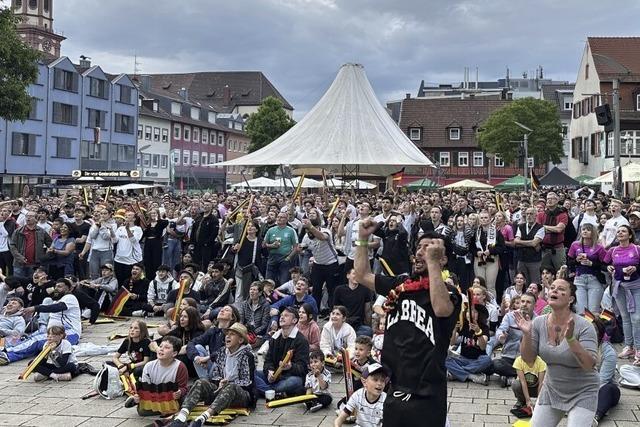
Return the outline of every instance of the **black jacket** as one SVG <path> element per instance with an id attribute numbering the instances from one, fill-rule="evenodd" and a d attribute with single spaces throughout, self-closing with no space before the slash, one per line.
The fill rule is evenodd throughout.
<path id="1" fill-rule="evenodd" d="M 284 338 L 280 329 L 269 341 L 269 349 L 264 361 L 263 369 L 266 374 L 270 370 L 275 372 L 288 351 L 293 349 L 293 356 L 291 361 L 292 367 L 288 370 L 282 372 L 282 377 L 295 376 L 305 378 L 308 371 L 309 359 L 309 344 L 306 338 L 295 328 L 296 333 L 294 337 Z"/>
<path id="2" fill-rule="evenodd" d="M 205 216 L 202 214 L 195 219 L 191 230 L 191 241 L 200 246 L 212 246 L 215 244 L 219 231 L 219 221 L 217 216 L 213 213 L 211 215 Z M 206 266 L 202 267 L 206 269 Z"/>

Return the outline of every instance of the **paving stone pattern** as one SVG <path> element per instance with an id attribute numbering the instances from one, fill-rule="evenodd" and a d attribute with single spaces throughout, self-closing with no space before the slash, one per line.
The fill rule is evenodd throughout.
<path id="1" fill-rule="evenodd" d="M 101 427 L 131 427 L 148 425 L 153 419 L 138 417 L 135 408 L 128 409 L 123 407 L 124 399 L 107 400 L 96 397 L 84 401 L 80 398 L 92 388 L 93 376 L 82 375 L 67 383 L 57 383 L 50 381 L 39 383 L 18 380 L 18 375 L 25 367 L 26 361 L 0 367 L 0 425 L 62 427 L 82 426 Z M 514 397 L 510 390 L 501 388 L 495 379 L 487 386 L 455 382 L 450 383 L 448 388 L 449 416 L 453 427 L 482 427 L 509 426 L 517 420 L 508 412 L 514 403 Z M 335 408 L 327 409 L 314 413 L 306 413 L 301 404 L 275 409 L 267 409 L 262 398 L 249 417 L 239 417 L 229 425 L 260 426 L 292 426 L 319 427 L 332 426 L 335 418 Z M 640 391 L 622 389 L 621 403 L 600 426 L 605 427 L 638 427 L 640 420 Z M 107 336 L 114 332 L 127 333 L 127 322 L 112 323 L 85 327 L 82 341 L 101 345 L 108 343 Z M 331 386 L 335 402 L 345 393 L 341 374 L 335 373 Z M 96 356 L 78 359 L 98 366 L 109 356 Z M 566 425 L 566 420 L 560 425 Z"/>

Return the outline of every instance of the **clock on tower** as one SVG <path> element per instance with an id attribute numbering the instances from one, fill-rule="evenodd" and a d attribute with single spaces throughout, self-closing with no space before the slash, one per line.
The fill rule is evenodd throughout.
<path id="1" fill-rule="evenodd" d="M 21 19 L 17 26 L 17 31 L 23 41 L 35 49 L 43 53 L 45 58 L 54 59 L 60 57 L 60 46 L 65 37 L 56 33 L 53 29 L 53 0 L 11 0 L 11 7 L 15 15 Z"/>

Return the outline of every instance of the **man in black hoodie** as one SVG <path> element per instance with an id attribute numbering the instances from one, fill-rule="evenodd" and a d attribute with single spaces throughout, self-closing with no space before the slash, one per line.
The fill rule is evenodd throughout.
<path id="1" fill-rule="evenodd" d="M 219 232 L 219 220 L 216 212 L 213 208 L 213 204 L 208 200 L 203 203 L 204 212 L 199 215 L 194 221 L 192 228 L 191 239 L 194 245 L 194 262 L 202 266 L 208 266 L 210 261 L 217 256 L 218 249 L 216 240 Z"/>

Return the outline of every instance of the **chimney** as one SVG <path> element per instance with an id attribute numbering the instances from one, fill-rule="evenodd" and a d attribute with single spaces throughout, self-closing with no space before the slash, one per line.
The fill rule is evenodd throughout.
<path id="1" fill-rule="evenodd" d="M 142 89 L 145 91 L 150 91 L 151 87 L 151 76 L 149 75 L 139 75 L 138 78 L 141 84 Z"/>
<path id="2" fill-rule="evenodd" d="M 185 100 L 188 100 L 188 90 L 184 87 L 180 89 L 178 93 L 181 98 Z"/>
<path id="3" fill-rule="evenodd" d="M 85 68 L 90 68 L 91 66 L 91 64 L 90 57 L 86 57 L 85 55 L 82 55 L 81 54 L 79 63 L 80 67 Z"/>
<path id="4" fill-rule="evenodd" d="M 410 93 L 406 93 L 405 98 L 406 99 L 411 99 L 411 97 Z"/>
<path id="5" fill-rule="evenodd" d="M 225 106 L 229 106 L 231 102 L 231 93 L 230 89 L 228 85 L 225 85 L 223 89 L 223 105 Z"/>

